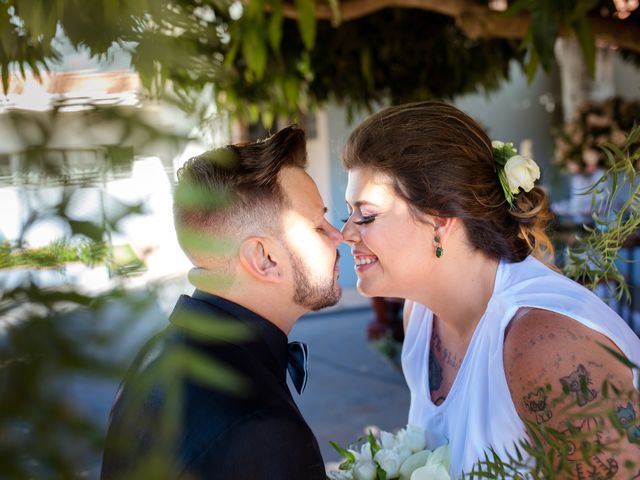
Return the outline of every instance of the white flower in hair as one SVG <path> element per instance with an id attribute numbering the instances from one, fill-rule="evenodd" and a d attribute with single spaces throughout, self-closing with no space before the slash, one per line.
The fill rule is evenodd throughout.
<path id="1" fill-rule="evenodd" d="M 494 140 L 492 144 L 493 158 L 497 165 L 497 170 L 499 178 L 505 197 L 511 208 L 514 208 L 515 195 L 519 194 L 521 189 L 527 192 L 531 191 L 535 185 L 535 181 L 540 178 L 540 169 L 536 162 L 519 154 L 510 141 L 506 143 Z"/>
<path id="2" fill-rule="evenodd" d="M 504 168 L 510 191 L 514 194 L 518 194 L 521 187 L 526 193 L 533 189 L 535 181 L 540 178 L 540 170 L 537 164 L 532 160 L 519 155 L 514 155 L 506 163 Z"/>

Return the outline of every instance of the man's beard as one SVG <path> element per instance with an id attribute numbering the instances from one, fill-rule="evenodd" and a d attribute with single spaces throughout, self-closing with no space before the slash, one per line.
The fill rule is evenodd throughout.
<path id="1" fill-rule="evenodd" d="M 313 282 L 311 273 L 307 267 L 303 263 L 301 258 L 289 250 L 289 255 L 291 260 L 294 280 L 294 297 L 293 299 L 295 303 L 314 311 L 327 307 L 335 305 L 341 297 L 341 289 L 332 270 L 331 276 L 319 281 Z M 336 263 L 338 262 L 339 252 L 336 252 Z"/>

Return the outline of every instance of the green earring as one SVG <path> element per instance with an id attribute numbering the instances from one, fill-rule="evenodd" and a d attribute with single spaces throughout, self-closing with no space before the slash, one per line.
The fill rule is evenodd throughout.
<path id="1" fill-rule="evenodd" d="M 437 258 L 441 258 L 443 255 L 444 251 L 441 245 L 440 244 L 440 239 L 439 235 L 436 234 L 434 238 L 434 240 L 436 244 L 436 248 L 435 253 Z"/>

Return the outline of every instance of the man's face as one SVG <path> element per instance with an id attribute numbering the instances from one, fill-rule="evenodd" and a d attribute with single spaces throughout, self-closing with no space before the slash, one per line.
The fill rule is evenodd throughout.
<path id="1" fill-rule="evenodd" d="M 326 209 L 314 181 L 303 169 L 287 167 L 280 172 L 280 184 L 290 205 L 283 210 L 282 221 L 285 247 L 289 254 L 292 272 L 293 294 L 293 302 L 311 310 L 316 310 L 336 304 L 341 295 L 341 289 L 337 282 L 338 274 L 338 246 L 342 241 L 342 235 L 325 219 Z"/>

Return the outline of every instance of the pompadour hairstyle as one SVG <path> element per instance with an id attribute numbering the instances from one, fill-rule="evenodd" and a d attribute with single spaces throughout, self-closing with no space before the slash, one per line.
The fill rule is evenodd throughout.
<path id="1" fill-rule="evenodd" d="M 287 200 L 279 181 L 279 172 L 286 167 L 306 168 L 307 162 L 305 133 L 298 126 L 292 125 L 261 141 L 232 145 L 206 152 L 187 161 L 178 171 L 178 182 L 174 196 L 174 217 L 177 234 L 181 247 L 196 265 L 195 257 L 205 252 L 200 246 L 213 236 L 232 241 L 241 240 L 240 236 L 249 229 L 269 229 L 276 232 L 280 227 L 279 212 Z"/>

